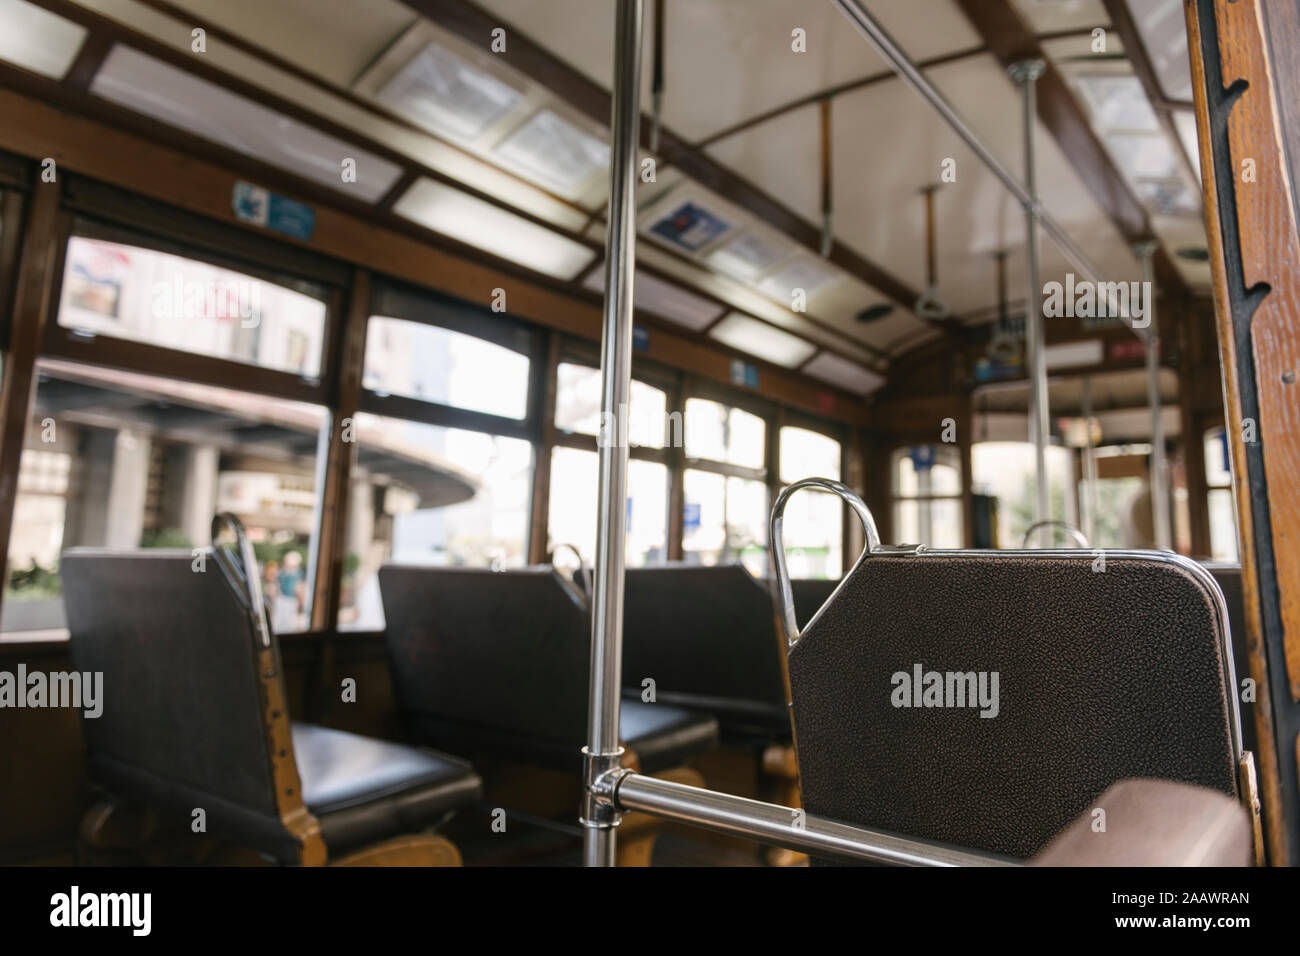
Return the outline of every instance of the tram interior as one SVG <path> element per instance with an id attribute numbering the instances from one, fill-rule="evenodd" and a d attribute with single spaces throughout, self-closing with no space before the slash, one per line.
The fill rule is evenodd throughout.
<path id="1" fill-rule="evenodd" d="M 957 863 L 1277 865 L 1296 860 L 1295 748 L 1283 744 L 1282 702 L 1248 691 L 1286 663 L 1248 649 L 1261 598 L 1241 522 L 1243 471 L 1214 277 L 1223 242 L 1208 212 L 1198 43 L 1180 0 L 0 0 L 0 555 L 0 863 L 58 865 L 580 865 L 792 867 L 832 860 L 831 838 L 881 843 L 860 861 Z M 619 7 L 638 11 L 635 144 L 619 151 Z M 610 320 L 630 281 L 628 403 L 611 414 Z M 616 752 L 586 753 L 608 694 L 591 696 L 613 628 Z M 709 794 L 748 799 L 749 833 L 706 822 Z M 867 36 L 857 13 L 884 31 L 916 78 Z M 621 162 L 632 179 L 630 210 L 610 179 Z M 1273 588 L 1295 573 L 1279 551 Z"/>

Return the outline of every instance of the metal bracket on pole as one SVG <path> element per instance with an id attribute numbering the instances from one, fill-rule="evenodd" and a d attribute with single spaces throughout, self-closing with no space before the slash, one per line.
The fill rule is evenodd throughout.
<path id="1" fill-rule="evenodd" d="M 584 865 L 614 866 L 619 816 L 605 782 L 619 766 L 623 752 L 619 740 L 622 663 L 622 632 L 628 451 L 619 428 L 598 443 L 598 512 L 596 549 L 590 606 L 592 629 L 587 746 L 583 748 L 584 784 L 581 818 L 584 829 Z M 609 223 L 606 239 L 604 316 L 602 344 L 602 420 L 622 423 L 629 404 L 633 326 L 633 289 L 636 231 L 636 176 L 640 125 L 639 94 L 644 0 L 619 0 L 616 13 L 611 128 Z"/>
<path id="2" fill-rule="evenodd" d="M 1029 59 L 1012 64 L 1008 69 L 1009 77 L 1021 88 L 1023 113 L 1026 246 L 1027 254 L 1026 345 L 1026 362 L 1031 391 L 1029 432 L 1035 448 L 1035 479 L 1034 524 L 1041 525 L 1051 519 L 1046 453 L 1049 436 L 1049 401 L 1046 371 L 1038 231 L 1042 213 L 1037 192 L 1035 146 L 1036 118 L 1036 82 L 1045 70 L 1044 61 Z"/>

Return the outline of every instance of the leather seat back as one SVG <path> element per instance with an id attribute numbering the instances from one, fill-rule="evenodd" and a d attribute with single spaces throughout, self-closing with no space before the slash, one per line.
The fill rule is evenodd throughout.
<path id="1" fill-rule="evenodd" d="M 804 806 L 812 813 L 858 824 L 1023 858 L 1033 855 L 1111 784 L 1128 777 L 1149 777 L 1199 784 L 1236 796 L 1240 742 L 1230 659 L 1224 660 L 1222 596 L 1204 568 L 1173 555 L 1108 556 L 1104 572 L 1097 571 L 1092 554 L 938 553 L 915 556 L 870 556 L 861 561 L 790 651 L 789 666 Z M 922 688 L 911 687 L 918 667 L 926 672 L 984 675 L 988 700 L 997 674 L 996 709 L 960 701 L 955 690 L 969 683 L 944 679 L 939 706 L 926 706 Z"/>
<path id="2" fill-rule="evenodd" d="M 101 717 L 83 722 L 94 775 L 113 792 L 186 813 L 203 808 L 211 831 L 230 833 L 289 861 L 297 858 L 297 843 L 281 824 L 269 746 L 268 715 L 261 690 L 258 649 L 246 599 L 225 568 L 206 549 L 201 572 L 191 551 L 152 550 L 123 553 L 74 548 L 63 555 L 61 573 L 70 634 L 70 653 L 77 671 L 102 672 L 105 701 Z"/>
<path id="3" fill-rule="evenodd" d="M 477 750 L 462 737 L 467 728 L 477 728 L 500 748 L 529 741 L 551 743 L 570 757 L 585 737 L 590 631 L 586 610 L 574 590 L 550 566 L 502 571 L 387 565 L 380 569 L 379 578 L 387 625 L 387 642 L 396 697 L 406 721 L 425 739 L 461 752 Z"/>
<path id="4" fill-rule="evenodd" d="M 724 720 L 754 721 L 788 728 L 785 683 L 774 606 L 768 589 L 739 564 L 711 566 L 674 564 L 627 570 L 624 603 L 624 686 L 639 693 L 646 677 L 654 680 L 658 700 L 709 710 Z"/>

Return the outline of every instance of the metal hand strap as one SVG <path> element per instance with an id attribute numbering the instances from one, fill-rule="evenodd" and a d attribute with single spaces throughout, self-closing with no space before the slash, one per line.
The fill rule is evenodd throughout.
<path id="1" fill-rule="evenodd" d="M 862 498 L 841 482 L 823 478 L 807 478 L 794 483 L 782 490 L 775 501 L 770 520 L 770 539 L 772 543 L 781 608 L 789 646 L 793 647 L 800 636 L 784 547 L 783 524 L 784 509 L 789 499 L 798 491 L 809 489 L 836 495 L 849 505 L 859 517 L 865 533 L 865 547 L 860 557 L 881 548 L 881 541 L 873 516 Z"/>
<path id="2" fill-rule="evenodd" d="M 242 581 L 245 593 L 258 637 L 263 647 L 271 647 L 271 640 L 258 565 L 253 547 L 240 520 L 233 514 L 227 512 L 215 514 L 211 526 L 212 547 L 215 557 L 230 569 L 237 581 Z M 224 545 L 218 541 L 224 526 L 228 528 L 235 534 L 239 562 L 237 566 Z"/>
<path id="3" fill-rule="evenodd" d="M 1062 529 L 1079 549 L 1086 549 L 1090 547 L 1087 537 L 1079 530 L 1066 522 L 1058 520 L 1045 520 L 1034 523 L 1026 530 L 1022 542 L 1022 548 L 1029 548 L 1034 532 L 1042 528 L 1049 527 Z"/>

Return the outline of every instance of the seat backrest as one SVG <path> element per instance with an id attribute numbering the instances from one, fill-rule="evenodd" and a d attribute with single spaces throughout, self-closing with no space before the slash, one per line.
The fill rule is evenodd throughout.
<path id="1" fill-rule="evenodd" d="M 550 743 L 571 757 L 583 743 L 586 728 L 590 630 L 586 612 L 576 592 L 550 566 L 500 571 L 481 569 L 385 565 L 379 573 L 392 675 L 398 705 L 407 723 L 427 741 L 463 741 L 466 728 L 478 728 L 499 744 Z M 475 749 L 460 742 L 461 752 Z"/>
<path id="2" fill-rule="evenodd" d="M 773 603 L 768 589 L 739 564 L 708 566 L 673 564 L 627 570 L 625 575 L 623 668 L 624 686 L 639 693 L 646 678 L 654 679 L 657 700 L 715 712 L 723 722 L 748 719 L 788 729 L 785 682 Z"/>
<path id="3" fill-rule="evenodd" d="M 1222 592 L 1225 600 L 1231 634 L 1237 690 L 1241 689 L 1241 681 L 1251 675 L 1248 652 L 1244 597 L 1241 565 L 1209 563 L 1206 567 L 1214 577 Z M 1248 707 L 1242 719 L 1243 746 L 1247 751 L 1258 752 L 1255 721 Z"/>
<path id="4" fill-rule="evenodd" d="M 212 832 L 225 833 L 291 862 L 299 859 L 298 843 L 282 825 L 271 749 L 274 741 L 288 738 L 288 716 L 282 705 L 272 713 L 261 681 L 273 678 L 280 703 L 284 698 L 277 648 L 262 648 L 242 587 L 211 551 L 146 550 L 127 553 L 75 548 L 63 554 L 61 572 L 70 636 L 70 652 L 76 670 L 103 673 L 103 715 L 84 722 L 93 775 L 112 792 L 187 814 L 202 807 Z M 296 776 L 291 750 L 275 757 Z M 265 675 L 267 661 L 273 661 L 273 675 Z"/>
<path id="5" fill-rule="evenodd" d="M 1223 599 L 1212 577 L 1195 563 L 1174 555 L 1150 552 L 1108 552 L 1101 572 L 1092 552 L 924 552 L 908 555 L 872 554 L 861 560 L 791 649 L 789 667 L 804 805 L 811 814 L 1017 857 L 1030 857 L 1114 782 L 1128 777 L 1148 777 L 1196 783 L 1236 796 L 1240 739 L 1230 656 L 1226 654 Z"/>

